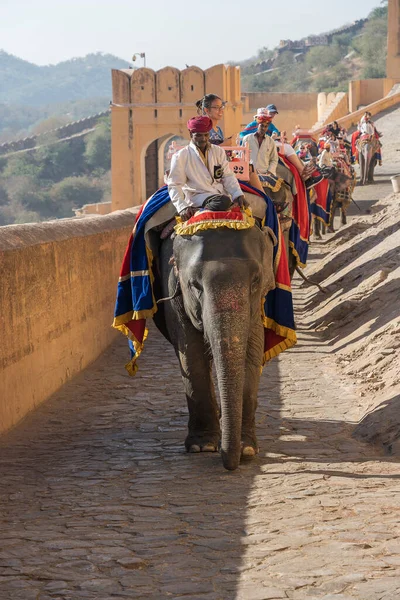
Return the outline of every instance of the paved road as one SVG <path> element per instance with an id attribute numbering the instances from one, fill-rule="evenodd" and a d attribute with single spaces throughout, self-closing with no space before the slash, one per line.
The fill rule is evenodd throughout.
<path id="1" fill-rule="evenodd" d="M 5 600 L 63 600 L 124 598 L 206 600 L 264 600 L 277 598 L 340 600 L 395 600 L 400 593 L 399 494 L 399 470 L 397 462 L 351 439 L 353 424 L 362 410 L 356 388 L 334 375 L 330 353 L 312 332 L 300 331 L 300 345 L 266 367 L 262 379 L 258 417 L 260 456 L 233 473 L 223 470 L 219 454 L 189 455 L 182 450 L 187 418 L 175 358 L 165 341 L 152 329 L 136 379 L 127 378 L 122 367 L 127 352 L 122 338 L 94 364 L 0 441 L 1 532 L 0 553 L 0 599 Z M 308 298 L 303 296 L 297 302 L 299 323 Z"/>

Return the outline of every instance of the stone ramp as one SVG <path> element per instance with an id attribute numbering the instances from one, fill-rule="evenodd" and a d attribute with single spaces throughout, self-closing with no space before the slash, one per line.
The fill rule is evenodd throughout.
<path id="1" fill-rule="evenodd" d="M 187 418 L 177 364 L 172 350 L 153 327 L 140 361 L 140 370 L 135 380 L 126 376 L 123 367 L 128 352 L 122 336 L 101 358 L 0 440 L 0 492 L 1 496 L 0 593 L 1 600 L 109 600 L 117 598 L 208 600 L 330 599 L 395 600 L 400 590 L 400 547 L 398 542 L 399 470 L 397 462 L 352 439 L 353 424 L 362 412 L 356 387 L 336 376 L 330 351 L 313 332 L 301 329 L 301 317 L 307 302 L 301 294 L 297 300 L 300 344 L 265 367 L 259 395 L 258 430 L 261 453 L 256 460 L 243 464 L 237 472 L 224 471 L 219 454 L 187 455 L 183 448 Z"/>

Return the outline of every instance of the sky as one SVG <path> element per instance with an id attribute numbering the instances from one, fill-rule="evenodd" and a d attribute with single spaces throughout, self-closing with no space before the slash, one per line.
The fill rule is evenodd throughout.
<path id="1" fill-rule="evenodd" d="M 156 70 L 168 65 L 182 69 L 187 65 L 196 65 L 203 69 L 223 62 L 240 61 L 255 55 L 261 47 L 275 48 L 281 39 L 299 39 L 308 35 L 322 33 L 367 16 L 369 12 L 380 4 L 380 0 L 255 0 L 248 2 L 241 0 L 140 0 L 0 0 L 0 49 L 39 65 L 53 64 L 95 52 L 111 53 L 130 62 L 134 53 L 146 53 L 146 66 Z M 135 64 L 143 67 L 143 60 L 138 58 Z"/>

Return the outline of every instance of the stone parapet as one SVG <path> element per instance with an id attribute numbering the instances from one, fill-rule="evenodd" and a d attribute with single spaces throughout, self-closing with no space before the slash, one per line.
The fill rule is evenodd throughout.
<path id="1" fill-rule="evenodd" d="M 137 210 L 116 211 L 113 215 L 66 219 L 44 223 L 6 226 L 0 229 L 0 262 L 2 266 L 0 293 L 0 324 L 2 335 L 0 350 L 0 432 L 7 430 L 98 357 L 114 338 L 115 332 L 111 327 L 119 270 Z"/>

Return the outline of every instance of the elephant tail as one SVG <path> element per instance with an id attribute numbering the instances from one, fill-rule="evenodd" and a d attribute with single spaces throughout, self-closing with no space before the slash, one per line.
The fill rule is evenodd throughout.
<path id="1" fill-rule="evenodd" d="M 320 284 L 308 278 L 298 266 L 296 266 L 296 269 L 295 269 L 302 279 L 311 285 L 318 287 L 319 290 L 324 293 L 327 293 L 327 290 L 323 288 Z"/>

